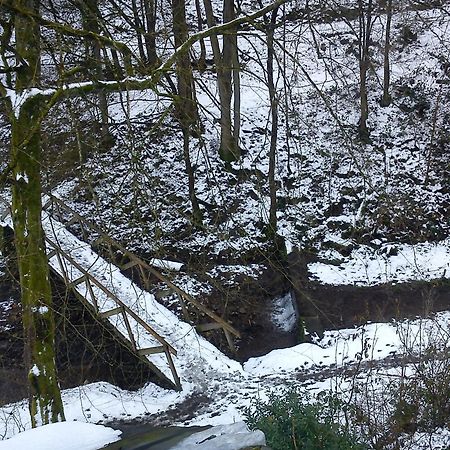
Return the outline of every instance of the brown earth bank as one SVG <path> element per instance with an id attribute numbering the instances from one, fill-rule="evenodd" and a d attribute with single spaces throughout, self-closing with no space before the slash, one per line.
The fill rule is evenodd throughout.
<path id="1" fill-rule="evenodd" d="M 370 321 L 374 322 L 428 316 L 438 311 L 450 308 L 450 281 L 441 279 L 428 282 L 412 282 L 392 285 L 388 284 L 369 287 L 351 286 L 330 286 L 307 281 L 306 259 L 298 258 L 291 262 L 289 278 L 272 269 L 264 272 L 258 280 L 243 277 L 238 288 L 228 291 L 229 300 L 226 315 L 233 325 L 242 332 L 242 337 L 237 343 L 237 354 L 232 354 L 222 340 L 223 333 L 213 332 L 206 336 L 231 356 L 241 361 L 265 354 L 274 349 L 292 346 L 309 337 L 301 333 L 301 323 L 305 324 L 308 332 L 320 334 L 325 330 L 353 327 Z M 115 339 L 113 328 L 99 322 L 66 289 L 58 280 L 53 280 L 55 314 L 58 332 L 57 339 L 57 361 L 62 389 L 96 381 L 108 381 L 123 388 L 135 389 L 154 379 L 148 368 Z M 9 280 L 3 279 L 0 284 L 0 405 L 27 397 L 26 378 L 23 363 L 23 346 L 18 286 Z M 277 328 L 272 321 L 273 298 L 288 292 L 294 297 L 300 322 L 288 333 Z"/>

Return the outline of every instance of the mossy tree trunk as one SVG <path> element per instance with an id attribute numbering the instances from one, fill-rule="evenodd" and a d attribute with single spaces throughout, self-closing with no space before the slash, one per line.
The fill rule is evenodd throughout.
<path id="1" fill-rule="evenodd" d="M 40 165 L 41 157 L 39 125 L 43 102 L 36 96 L 24 102 L 12 123 L 11 160 L 15 162 L 13 171 L 12 204 L 12 215 L 21 288 L 23 324 L 25 343 L 25 362 L 28 373 L 29 387 L 29 403 L 32 426 L 64 420 L 63 407 L 57 377 L 54 353 L 54 336 L 55 332 L 48 264 L 45 251 L 44 235 L 41 220 L 41 186 Z M 40 65 L 40 27 L 30 18 L 17 15 L 15 21 L 17 53 L 26 64 L 22 64 L 17 74 L 16 89 L 18 93 L 39 85 Z M 38 12 L 37 2 L 32 0 L 16 0 L 16 6 Z"/>

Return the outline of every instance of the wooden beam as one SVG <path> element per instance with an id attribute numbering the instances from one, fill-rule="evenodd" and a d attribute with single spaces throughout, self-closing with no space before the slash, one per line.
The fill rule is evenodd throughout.
<path id="1" fill-rule="evenodd" d="M 136 266 L 139 263 L 137 262 L 138 261 L 132 260 L 125 264 L 120 266 L 121 270 L 127 270 L 131 268 Z"/>
<path id="2" fill-rule="evenodd" d="M 165 350 L 164 346 L 156 346 L 158 347 L 153 347 L 141 349 L 138 349 L 137 352 L 139 355 L 143 356 L 160 353 L 164 353 L 166 351 Z"/>
<path id="3" fill-rule="evenodd" d="M 102 318 L 107 318 L 116 315 L 121 314 L 123 309 L 122 307 L 117 307 L 110 310 L 104 312 L 100 312 L 99 315 Z"/>
<path id="4" fill-rule="evenodd" d="M 73 281 L 70 281 L 70 287 L 74 287 L 86 281 L 86 276 L 84 273 L 83 275 Z"/>
<path id="5" fill-rule="evenodd" d="M 52 249 L 54 250 L 52 250 L 48 253 L 47 254 L 47 258 L 50 259 L 53 257 L 57 254 L 56 250 Z"/>
<path id="6" fill-rule="evenodd" d="M 203 332 L 220 329 L 222 329 L 222 325 L 220 323 L 214 322 L 210 322 L 212 323 L 199 324 L 194 327 L 198 330 L 198 331 Z"/>

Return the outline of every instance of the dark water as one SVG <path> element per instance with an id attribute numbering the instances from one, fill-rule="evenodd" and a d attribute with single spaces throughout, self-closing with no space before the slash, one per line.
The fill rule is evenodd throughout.
<path id="1" fill-rule="evenodd" d="M 109 425 L 113 428 L 122 430 L 122 439 L 115 443 L 109 445 L 105 448 L 112 450 L 168 450 L 184 439 L 194 433 L 207 429 L 209 427 L 157 427 L 146 424 L 131 424 Z"/>

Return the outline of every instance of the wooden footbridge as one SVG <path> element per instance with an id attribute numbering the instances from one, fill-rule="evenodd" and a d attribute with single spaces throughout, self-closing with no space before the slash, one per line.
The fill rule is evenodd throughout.
<path id="1" fill-rule="evenodd" d="M 194 326 L 200 332 L 218 329 L 222 329 L 230 347 L 234 351 L 234 337 L 240 337 L 239 332 L 225 320 L 175 284 L 152 265 L 128 250 L 93 223 L 80 215 L 55 196 L 47 194 L 43 200 L 43 214 L 42 221 L 45 234 L 46 250 L 51 270 L 61 278 L 65 284 L 88 309 L 101 320 L 105 320 L 112 324 L 120 341 L 141 360 L 145 362 L 160 379 L 162 385 L 181 390 L 181 384 L 173 358 L 178 352 L 169 342 L 172 336 L 157 331 L 158 325 L 157 313 L 147 311 L 161 296 L 146 295 L 146 301 L 141 301 L 137 296 L 138 289 L 131 280 L 123 281 L 123 275 L 132 272 L 133 279 L 138 278 L 138 284 L 146 290 L 151 289 L 151 280 L 157 280 L 165 286 L 164 293 L 176 295 L 180 304 L 184 320 Z M 0 221 L 9 221 L 9 204 L 0 198 Z M 122 277 L 122 285 L 128 283 L 127 288 L 117 287 L 110 281 Z M 79 237 L 85 242 L 79 241 L 67 228 L 72 226 L 76 227 Z M 165 310 L 164 306 L 159 306 L 159 310 Z M 102 257 L 97 255 L 97 251 L 101 253 Z"/>

